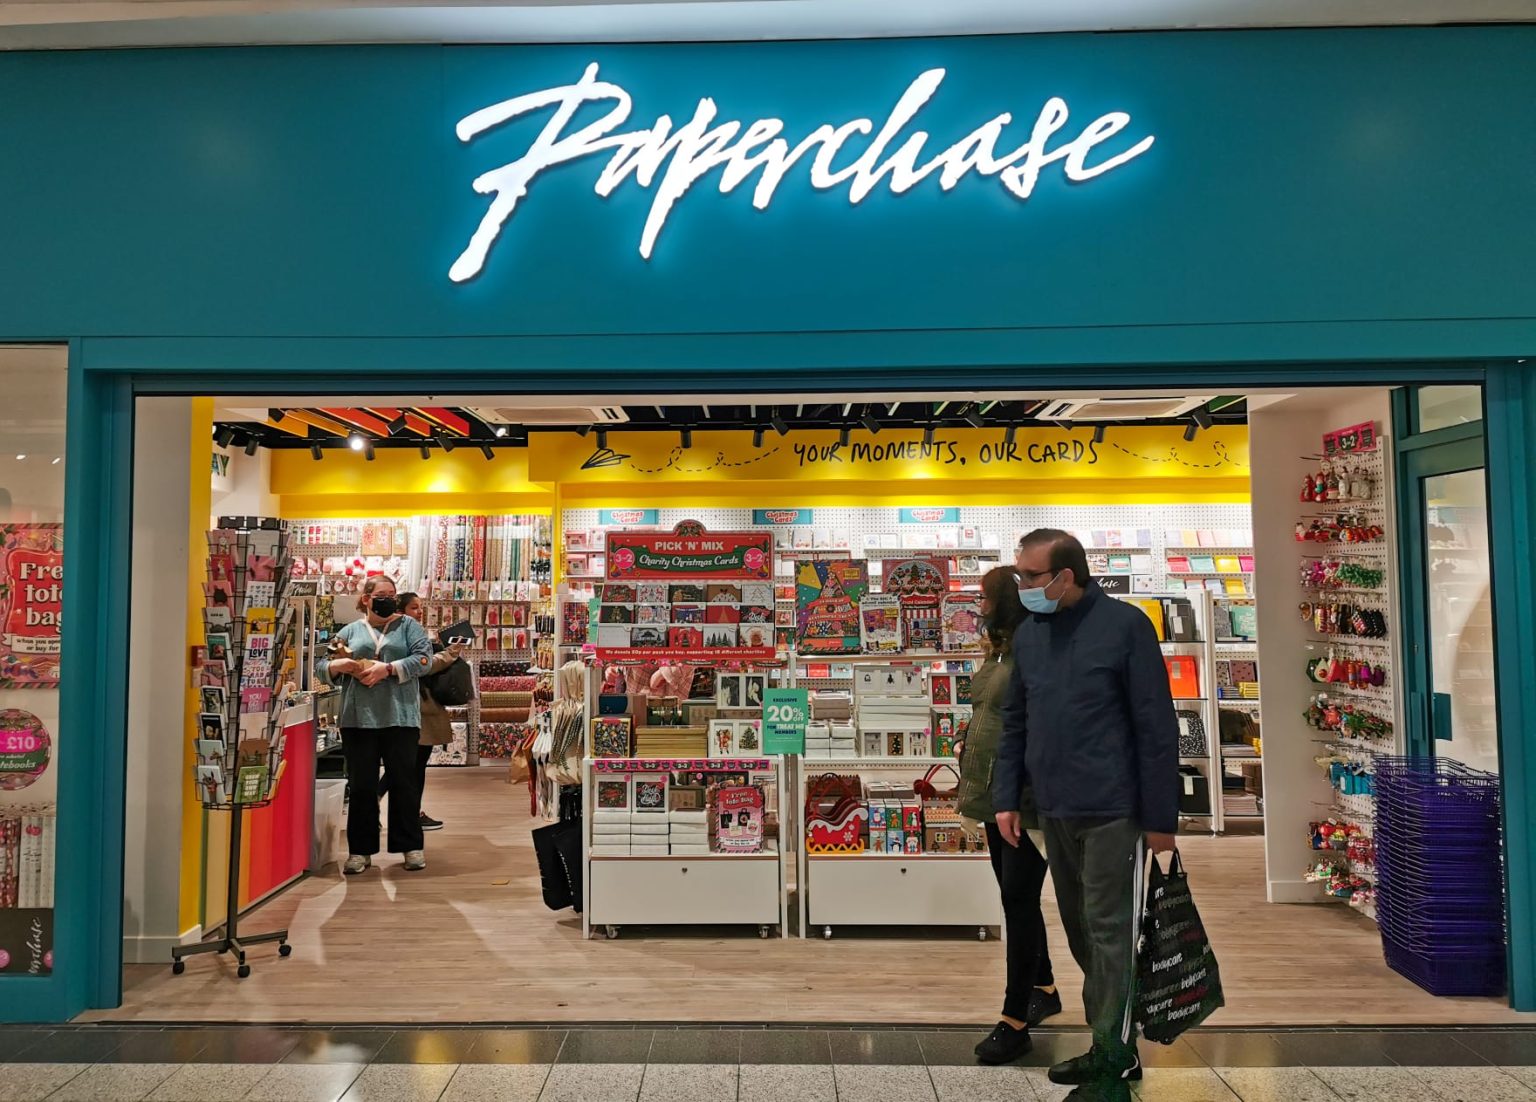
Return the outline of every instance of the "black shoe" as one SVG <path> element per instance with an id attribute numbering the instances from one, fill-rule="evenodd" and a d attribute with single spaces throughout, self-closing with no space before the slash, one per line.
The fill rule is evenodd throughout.
<path id="1" fill-rule="evenodd" d="M 1050 1081 L 1059 1085 L 1079 1085 L 1121 1081 L 1139 1081 L 1143 1077 L 1139 1058 L 1133 1049 L 1129 1057 L 1131 1063 L 1127 1066 L 1114 1064 L 1098 1046 L 1094 1046 L 1088 1053 L 1052 1066 L 1048 1073 Z"/>
<path id="2" fill-rule="evenodd" d="M 1031 1027 L 1038 1025 L 1046 1019 L 1060 1014 L 1063 1008 L 1058 992 L 1054 991 L 1048 993 L 1035 987 L 1031 992 L 1028 1008 L 1027 1021 Z"/>
<path id="3" fill-rule="evenodd" d="M 1001 1065 L 1011 1063 L 1031 1051 L 1032 1043 L 1028 1029 L 1015 1029 L 1006 1022 L 999 1022 L 990 1035 L 976 1046 L 974 1051 L 981 1063 L 988 1065 Z"/>
<path id="4" fill-rule="evenodd" d="M 442 821 L 436 820 L 427 815 L 424 811 L 419 814 L 419 820 L 421 829 L 425 831 L 437 830 L 442 829 L 443 825 Z"/>
<path id="5" fill-rule="evenodd" d="M 1131 1102 L 1133 1097 L 1127 1082 L 1123 1080 L 1112 1080 L 1105 1082 L 1097 1082 L 1078 1086 L 1066 1096 L 1066 1102 Z"/>

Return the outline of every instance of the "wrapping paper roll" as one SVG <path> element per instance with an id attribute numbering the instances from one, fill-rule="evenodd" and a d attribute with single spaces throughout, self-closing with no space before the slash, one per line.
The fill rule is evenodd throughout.
<path id="1" fill-rule="evenodd" d="M 531 706 L 521 708 L 481 709 L 480 716 L 482 724 L 491 723 L 501 723 L 526 724 L 530 718 Z"/>

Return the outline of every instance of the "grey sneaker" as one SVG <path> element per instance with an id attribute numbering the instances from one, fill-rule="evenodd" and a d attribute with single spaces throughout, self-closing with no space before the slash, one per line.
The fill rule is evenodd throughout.
<path id="1" fill-rule="evenodd" d="M 364 855 L 350 855 L 345 862 L 342 870 L 345 875 L 357 875 L 367 870 L 371 865 L 371 857 Z"/>
<path id="2" fill-rule="evenodd" d="M 404 867 L 406 871 L 418 871 L 426 869 L 426 859 L 424 850 L 406 851 L 404 859 Z"/>

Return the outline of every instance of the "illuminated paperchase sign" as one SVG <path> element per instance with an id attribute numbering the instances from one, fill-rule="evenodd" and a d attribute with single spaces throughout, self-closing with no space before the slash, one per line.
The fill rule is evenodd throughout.
<path id="1" fill-rule="evenodd" d="M 918 129 L 902 136 L 903 129 L 938 90 L 946 70 L 929 69 L 912 81 L 879 129 L 870 118 L 820 125 L 793 145 L 780 119 L 717 122 L 714 100 L 701 98 L 691 120 L 679 126 L 663 114 L 648 128 L 617 131 L 629 118 L 633 99 L 621 85 L 598 79 L 598 64 L 589 64 L 579 81 L 507 99 L 466 116 L 456 126 L 457 137 L 466 143 L 502 124 L 549 106 L 555 111 L 523 156 L 475 179 L 476 192 L 495 196 L 466 248 L 450 268 L 450 278 L 459 283 L 480 273 L 490 250 L 536 178 L 544 170 L 597 153 L 612 154 L 593 187 L 605 198 L 631 178 L 642 188 L 654 188 L 654 198 L 640 238 L 639 253 L 648 260 L 675 204 L 706 174 L 720 169 L 719 191 L 729 194 L 756 174 L 752 205 L 766 210 L 780 184 L 798 163 L 809 157 L 809 182 L 822 191 L 847 185 L 849 202 L 857 204 L 882 184 L 898 195 L 936 174 L 940 188 L 950 190 L 971 173 L 995 177 L 1015 198 L 1028 200 L 1043 170 L 1059 161 L 1066 178 L 1079 183 L 1098 177 L 1144 154 L 1155 142 L 1149 134 L 1118 153 L 1095 149 L 1130 126 L 1130 115 L 1117 111 L 1100 115 L 1071 137 L 1060 135 L 1068 120 L 1068 105 L 1058 96 L 1046 101 L 1023 142 L 1000 153 L 997 147 L 1014 116 L 1000 113 L 942 151 L 923 159 L 930 135 Z M 571 121 L 584 104 L 610 103 L 603 117 L 570 130 Z M 863 151 L 848 161 L 842 147 L 856 134 L 874 136 Z"/>

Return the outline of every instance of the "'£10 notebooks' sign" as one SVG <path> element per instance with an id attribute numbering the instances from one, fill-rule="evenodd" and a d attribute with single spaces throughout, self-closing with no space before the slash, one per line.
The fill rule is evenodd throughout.
<path id="1" fill-rule="evenodd" d="M 753 206 L 766 211 L 780 185 L 800 161 L 807 159 L 810 186 L 822 191 L 847 186 L 848 201 L 857 204 L 882 185 L 899 195 L 933 176 L 946 192 L 970 175 L 996 176 L 1007 191 L 1021 201 L 1030 197 L 1043 170 L 1059 162 L 1066 179 L 1079 183 L 1096 178 L 1142 155 L 1155 143 L 1149 134 L 1115 152 L 1097 148 L 1130 126 L 1130 115 L 1119 111 L 1101 114 L 1071 137 L 1060 136 L 1068 121 L 1068 105 L 1059 97 L 1049 98 L 1028 128 L 998 148 L 1014 118 L 1009 111 L 997 114 L 946 148 L 925 157 L 929 134 L 920 130 L 902 133 L 946 77 L 944 68 L 929 69 L 913 80 L 879 128 L 870 117 L 822 124 L 796 140 L 786 137 L 782 119 L 718 122 L 715 100 L 701 97 L 691 120 L 675 128 L 669 115 L 660 115 L 650 127 L 618 132 L 629 117 L 633 98 L 623 86 L 600 79 L 594 62 L 577 82 L 519 95 L 471 113 L 456 125 L 457 138 L 466 143 L 505 123 L 546 107 L 555 109 L 524 155 L 476 178 L 473 189 L 494 198 L 468 244 L 449 270 L 452 281 L 473 279 L 534 179 L 548 169 L 601 152 L 610 155 L 593 188 L 605 198 L 631 179 L 641 187 L 656 189 L 638 246 L 642 257 L 649 259 L 669 215 L 698 180 L 718 169 L 720 192 L 729 193 L 754 176 Z M 573 128 L 572 121 L 586 104 L 608 104 L 606 114 Z M 843 145 L 856 135 L 874 135 L 864 149 L 849 161 Z"/>

